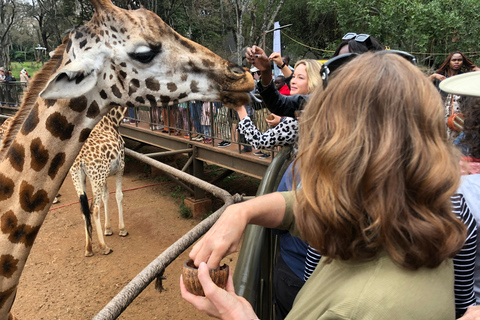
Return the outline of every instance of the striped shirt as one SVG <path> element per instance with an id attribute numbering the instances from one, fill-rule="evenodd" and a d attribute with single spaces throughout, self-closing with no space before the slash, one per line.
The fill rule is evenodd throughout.
<path id="1" fill-rule="evenodd" d="M 476 305 L 476 301 L 474 289 L 474 276 L 477 246 L 477 229 L 476 222 L 462 194 L 456 194 L 451 198 L 453 206 L 453 212 L 463 221 L 467 228 L 467 237 L 463 247 L 453 260 L 454 265 L 455 283 L 454 287 L 455 293 L 456 317 L 458 318 L 463 315 L 468 307 L 472 305 Z M 316 249 L 308 246 L 305 265 L 304 279 L 306 282 L 315 269 L 320 260 L 321 256 Z"/>

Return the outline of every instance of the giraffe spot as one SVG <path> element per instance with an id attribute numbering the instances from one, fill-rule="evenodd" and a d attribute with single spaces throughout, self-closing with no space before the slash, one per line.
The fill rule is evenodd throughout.
<path id="1" fill-rule="evenodd" d="M 118 31 L 114 26 L 110 26 L 110 28 L 113 32 L 118 33 Z"/>
<path id="2" fill-rule="evenodd" d="M 101 30 L 100 33 L 100 34 L 103 38 L 104 34 L 104 30 Z"/>
<path id="3" fill-rule="evenodd" d="M 82 112 L 86 109 L 87 105 L 87 98 L 84 96 L 80 96 L 82 97 L 75 98 L 70 100 L 69 105 L 70 109 L 77 112 Z"/>
<path id="4" fill-rule="evenodd" d="M 66 47 L 66 53 L 70 53 L 69 52 L 72 46 L 72 39 L 69 39 Z"/>
<path id="5" fill-rule="evenodd" d="M 101 98 L 103 99 L 107 99 L 108 96 L 107 95 L 105 91 L 103 90 L 101 90 L 100 93 Z"/>
<path id="6" fill-rule="evenodd" d="M 34 187 L 27 182 L 26 181 L 22 181 L 20 188 L 19 198 L 22 209 L 27 212 L 34 212 L 43 210 L 49 203 L 48 195 L 45 190 L 41 189 L 34 193 Z"/>
<path id="7" fill-rule="evenodd" d="M 80 143 L 84 143 L 88 138 L 92 130 L 88 128 L 86 128 L 82 130 L 79 137 L 79 141 Z"/>
<path id="8" fill-rule="evenodd" d="M 75 39 L 78 39 L 83 37 L 84 36 L 83 33 L 79 32 L 78 30 L 75 34 Z"/>
<path id="9" fill-rule="evenodd" d="M 210 68 L 209 69 L 214 67 L 215 65 L 215 63 L 209 60 L 203 59 L 202 58 L 202 63 L 206 68 Z"/>
<path id="10" fill-rule="evenodd" d="M 0 173 L 0 201 L 6 200 L 12 196 L 14 191 L 14 184 L 13 180 Z"/>
<path id="11" fill-rule="evenodd" d="M 136 68 L 132 68 L 132 72 L 135 74 L 138 74 L 138 72 Z"/>
<path id="12" fill-rule="evenodd" d="M 37 126 L 39 122 L 38 109 L 38 103 L 35 103 L 35 104 L 32 108 L 30 113 L 24 123 L 22 127 L 21 131 L 23 135 L 27 135 L 34 130 Z"/>
<path id="13" fill-rule="evenodd" d="M 153 91 L 157 91 L 160 90 L 160 85 L 159 81 L 153 78 L 147 78 L 145 81 L 146 87 L 151 90 Z"/>
<path id="14" fill-rule="evenodd" d="M 57 174 L 59 170 L 63 165 L 65 161 L 65 153 L 61 152 L 54 156 L 51 162 L 50 166 L 48 170 L 48 175 L 52 178 L 50 179 L 54 179 Z"/>
<path id="15" fill-rule="evenodd" d="M 45 99 L 45 103 L 47 107 L 48 108 L 54 106 L 57 100 L 55 99 Z"/>
<path id="16" fill-rule="evenodd" d="M 135 106 L 132 102 L 128 101 L 126 103 L 127 107 L 135 107 Z"/>
<path id="17" fill-rule="evenodd" d="M 87 112 L 86 116 L 89 118 L 93 118 L 92 119 L 98 116 L 100 112 L 100 109 L 96 100 L 93 100 L 88 109 Z"/>
<path id="18" fill-rule="evenodd" d="M 167 87 L 170 92 L 175 92 L 177 89 L 177 85 L 175 83 L 171 82 L 167 84 Z"/>
<path id="19" fill-rule="evenodd" d="M 163 106 L 168 105 L 168 104 L 170 101 L 171 100 L 169 96 L 165 96 L 161 95 L 160 98 L 160 100 Z"/>
<path id="20" fill-rule="evenodd" d="M 32 142 L 30 146 L 31 158 L 31 168 L 38 172 L 44 168 L 49 158 L 48 151 L 42 143 L 40 138 L 35 138 Z"/>
<path id="21" fill-rule="evenodd" d="M 127 67 L 127 66 L 126 62 L 122 62 L 121 64 L 120 62 L 120 66 L 124 68 Z"/>
<path id="22" fill-rule="evenodd" d="M 151 106 L 152 107 L 156 107 L 157 105 L 156 99 L 155 96 L 151 95 L 146 95 L 146 97 L 149 102 Z"/>
<path id="23" fill-rule="evenodd" d="M 99 37 L 97 37 L 95 41 L 97 43 L 101 41 Z"/>
<path id="24" fill-rule="evenodd" d="M 139 96 L 140 97 L 136 97 L 135 100 L 136 101 L 140 103 L 141 104 L 145 104 L 145 99 L 143 97 Z"/>
<path id="25" fill-rule="evenodd" d="M 18 267 L 17 267 L 19 260 L 15 258 L 11 255 L 10 254 L 0 255 L 0 268 L 1 276 L 6 277 L 4 278 L 9 278 L 14 274 Z"/>
<path id="26" fill-rule="evenodd" d="M 2 215 L 0 222 L 0 227 L 3 233 L 9 235 L 8 237 L 9 241 L 16 244 L 21 243 L 28 247 L 34 246 L 33 244 L 40 228 L 40 226 L 34 227 L 24 224 L 18 225 L 18 219 L 15 215 L 12 210 L 10 210 Z"/>
<path id="27" fill-rule="evenodd" d="M 25 150 L 23 146 L 15 142 L 14 142 L 9 149 L 6 156 L 9 159 L 10 163 L 14 169 L 18 171 L 22 171 L 23 169 L 24 162 L 25 158 Z"/>
<path id="28" fill-rule="evenodd" d="M 186 74 L 182 74 L 181 77 L 181 81 L 185 82 L 188 78 L 188 75 Z"/>
<path id="29" fill-rule="evenodd" d="M 132 86 L 129 86 L 129 88 L 128 95 L 130 96 L 136 92 L 137 90 L 138 89 Z"/>
<path id="30" fill-rule="evenodd" d="M 121 70 L 119 72 L 120 77 L 124 79 L 126 78 L 127 74 L 125 71 Z"/>
<path id="31" fill-rule="evenodd" d="M 12 294 L 15 294 L 16 290 L 16 286 L 14 286 L 9 289 L 0 292 L 0 309 L 3 309 L 4 305 L 8 299 L 9 299 Z M 8 320 L 11 320 L 10 316 L 11 314 L 10 312 Z M 0 258 L 0 263 L 2 260 L 2 258 Z"/>
<path id="32" fill-rule="evenodd" d="M 122 96 L 121 92 L 120 91 L 116 85 L 112 85 L 111 88 L 112 92 L 117 98 L 121 98 Z"/>
<path id="33" fill-rule="evenodd" d="M 121 33 L 123 34 L 127 32 L 127 29 L 122 27 L 120 30 Z"/>
<path id="34" fill-rule="evenodd" d="M 66 65 L 70 64 L 72 61 L 70 59 L 64 64 Z"/>
<path id="35" fill-rule="evenodd" d="M 198 83 L 199 85 L 198 81 L 192 80 L 190 84 L 190 88 L 193 93 L 195 93 L 199 92 Z"/>
<path id="36" fill-rule="evenodd" d="M 58 138 L 63 141 L 71 138 L 73 130 L 75 126 L 68 122 L 67 118 L 59 113 L 60 112 L 55 112 L 48 117 L 46 121 L 46 129 L 54 136 Z"/>
<path id="37" fill-rule="evenodd" d="M 123 78 L 122 78 L 119 76 L 117 76 L 118 83 L 121 85 L 122 89 L 125 89 Z"/>
<path id="38" fill-rule="evenodd" d="M 113 77 L 113 74 L 110 74 L 109 77 L 110 81 Z"/>
<path id="39" fill-rule="evenodd" d="M 187 97 L 188 96 L 187 93 L 181 93 L 178 98 L 179 99 L 183 99 Z"/>
<path id="40" fill-rule="evenodd" d="M 191 53 L 196 53 L 196 48 L 191 45 L 190 43 L 185 40 L 181 40 L 180 43 L 182 45 L 188 49 Z"/>

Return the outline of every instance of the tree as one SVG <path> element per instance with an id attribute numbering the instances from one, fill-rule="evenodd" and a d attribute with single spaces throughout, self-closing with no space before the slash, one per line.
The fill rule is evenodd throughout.
<path id="1" fill-rule="evenodd" d="M 11 40 L 10 31 L 16 19 L 16 5 L 14 0 L 0 0 L 0 66 L 10 67 L 9 48 L 11 44 Z"/>

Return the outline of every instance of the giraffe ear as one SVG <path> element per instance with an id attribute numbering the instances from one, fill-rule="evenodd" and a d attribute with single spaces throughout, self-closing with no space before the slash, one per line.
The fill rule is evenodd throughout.
<path id="1" fill-rule="evenodd" d="M 74 69 L 70 68 L 70 70 L 63 69 L 53 76 L 48 82 L 45 88 L 40 93 L 40 97 L 44 99 L 70 99 L 79 97 L 86 94 L 96 86 L 97 82 L 97 72 L 92 69 L 87 70 L 83 69 Z"/>

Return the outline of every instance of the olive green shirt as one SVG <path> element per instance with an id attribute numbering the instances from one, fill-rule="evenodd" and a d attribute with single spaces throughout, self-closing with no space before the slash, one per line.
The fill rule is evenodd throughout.
<path id="1" fill-rule="evenodd" d="M 452 260 L 448 260 L 435 269 L 423 268 L 415 271 L 411 271 L 395 265 L 386 253 L 382 253 L 377 259 L 369 262 L 357 262 L 336 260 L 326 265 L 323 258 L 312 275 L 302 288 L 296 298 L 292 309 L 285 320 L 298 319 L 304 320 L 317 319 L 380 319 L 384 320 L 395 319 L 416 319 L 420 320 L 431 319 L 439 320 L 448 319 L 455 319 L 454 288 L 454 276 Z M 293 212 L 293 193 L 283 193 L 287 203 L 287 208 L 285 217 L 280 228 L 286 228 L 297 234 Z"/>

